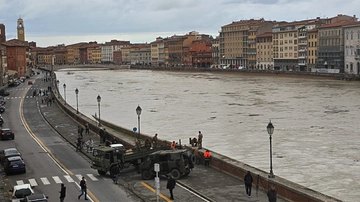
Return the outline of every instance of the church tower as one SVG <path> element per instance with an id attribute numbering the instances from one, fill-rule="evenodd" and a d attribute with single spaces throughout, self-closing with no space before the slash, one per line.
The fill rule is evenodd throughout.
<path id="1" fill-rule="evenodd" d="M 5 26 L 4 24 L 0 24 L 0 43 L 6 42 Z"/>
<path id="2" fill-rule="evenodd" d="M 17 22 L 17 36 L 18 40 L 25 41 L 25 37 L 24 26 L 22 18 L 20 17 Z"/>

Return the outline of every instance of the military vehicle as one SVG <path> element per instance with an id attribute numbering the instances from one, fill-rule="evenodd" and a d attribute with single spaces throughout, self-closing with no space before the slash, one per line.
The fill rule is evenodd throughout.
<path id="1" fill-rule="evenodd" d="M 191 170 L 194 166 L 196 161 L 195 157 L 190 150 L 182 149 L 177 150 L 163 150 L 152 153 L 147 156 L 144 161 L 140 166 L 139 169 L 142 175 L 142 179 L 147 180 L 154 178 L 156 176 L 156 172 L 154 170 L 154 163 L 158 163 L 160 167 L 159 175 L 165 175 L 170 174 L 174 179 L 178 179 L 184 176 L 188 176 Z"/>
<path id="2" fill-rule="evenodd" d="M 129 150 L 124 150 L 107 146 L 101 146 L 93 149 L 92 163 L 91 168 L 96 169 L 100 175 L 106 175 L 107 172 L 110 172 L 110 176 L 114 178 L 114 174 L 116 167 L 114 166 L 119 165 L 120 170 L 127 167 L 132 166 L 138 167 L 144 160 L 146 156 L 154 152 L 159 150 L 160 148 L 151 149 Z"/>

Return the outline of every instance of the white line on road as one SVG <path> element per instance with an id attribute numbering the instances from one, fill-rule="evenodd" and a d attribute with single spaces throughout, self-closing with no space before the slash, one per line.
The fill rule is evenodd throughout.
<path id="1" fill-rule="evenodd" d="M 82 180 L 83 175 L 79 174 L 74 175 L 76 176 L 78 180 Z"/>
<path id="2" fill-rule="evenodd" d="M 38 186 L 38 185 L 35 179 L 29 179 L 29 182 L 31 186 Z"/>
<path id="3" fill-rule="evenodd" d="M 98 181 L 98 179 L 92 174 L 87 174 L 87 175 L 90 179 L 94 181 Z"/>
<path id="4" fill-rule="evenodd" d="M 20 180 L 16 181 L 17 185 L 23 185 L 24 184 L 23 180 Z"/>
<path id="5" fill-rule="evenodd" d="M 40 178 L 44 185 L 49 185 L 50 183 L 46 177 L 42 177 L 44 178 Z"/>
<path id="6" fill-rule="evenodd" d="M 54 178 L 55 183 L 59 184 L 62 183 L 61 179 L 57 176 L 52 176 L 53 180 Z"/>
<path id="7" fill-rule="evenodd" d="M 69 182 L 75 182 L 71 177 L 70 175 L 64 175 L 64 178 Z"/>

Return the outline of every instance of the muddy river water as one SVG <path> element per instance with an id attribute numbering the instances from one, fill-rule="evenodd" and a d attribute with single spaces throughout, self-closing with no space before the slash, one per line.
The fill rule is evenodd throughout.
<path id="1" fill-rule="evenodd" d="M 98 112 L 97 96 L 101 95 L 101 118 L 131 130 L 139 125 L 135 109 L 138 105 L 143 109 L 140 118 L 141 133 L 152 136 L 157 132 L 160 139 L 173 140 L 187 144 L 189 137 L 195 137 L 200 130 L 204 135 L 203 146 L 212 150 L 268 172 L 270 165 L 269 153 L 270 149 L 269 138 L 266 127 L 270 119 L 275 129 L 272 137 L 273 153 L 273 168 L 274 174 L 312 189 L 345 201 L 357 201 L 360 197 L 360 168 L 360 132 L 360 82 L 351 82 L 322 78 L 286 77 L 275 75 L 262 76 L 254 74 L 175 72 L 140 70 L 99 70 L 67 69 L 56 71 L 60 92 L 64 94 L 63 84 L 66 83 L 66 94 L 67 102 L 76 109 L 76 100 L 75 89 L 79 88 L 79 111 L 89 117 Z"/>

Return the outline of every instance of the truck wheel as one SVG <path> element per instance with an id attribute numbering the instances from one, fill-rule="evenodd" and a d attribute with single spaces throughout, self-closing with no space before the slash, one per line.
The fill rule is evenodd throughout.
<path id="1" fill-rule="evenodd" d="M 106 173 L 105 171 L 98 170 L 98 174 L 103 175 L 107 174 Z"/>
<path id="2" fill-rule="evenodd" d="M 150 180 L 152 177 L 152 175 L 150 171 L 148 170 L 144 170 L 140 173 L 142 174 L 142 179 L 146 180 Z"/>
<path id="3" fill-rule="evenodd" d="M 194 168 L 196 163 L 196 159 L 195 155 L 191 154 L 189 158 L 189 162 L 190 168 Z"/>
<path id="4" fill-rule="evenodd" d="M 180 171 L 177 169 L 173 169 L 171 172 L 171 176 L 176 180 L 180 179 L 181 175 Z"/>

